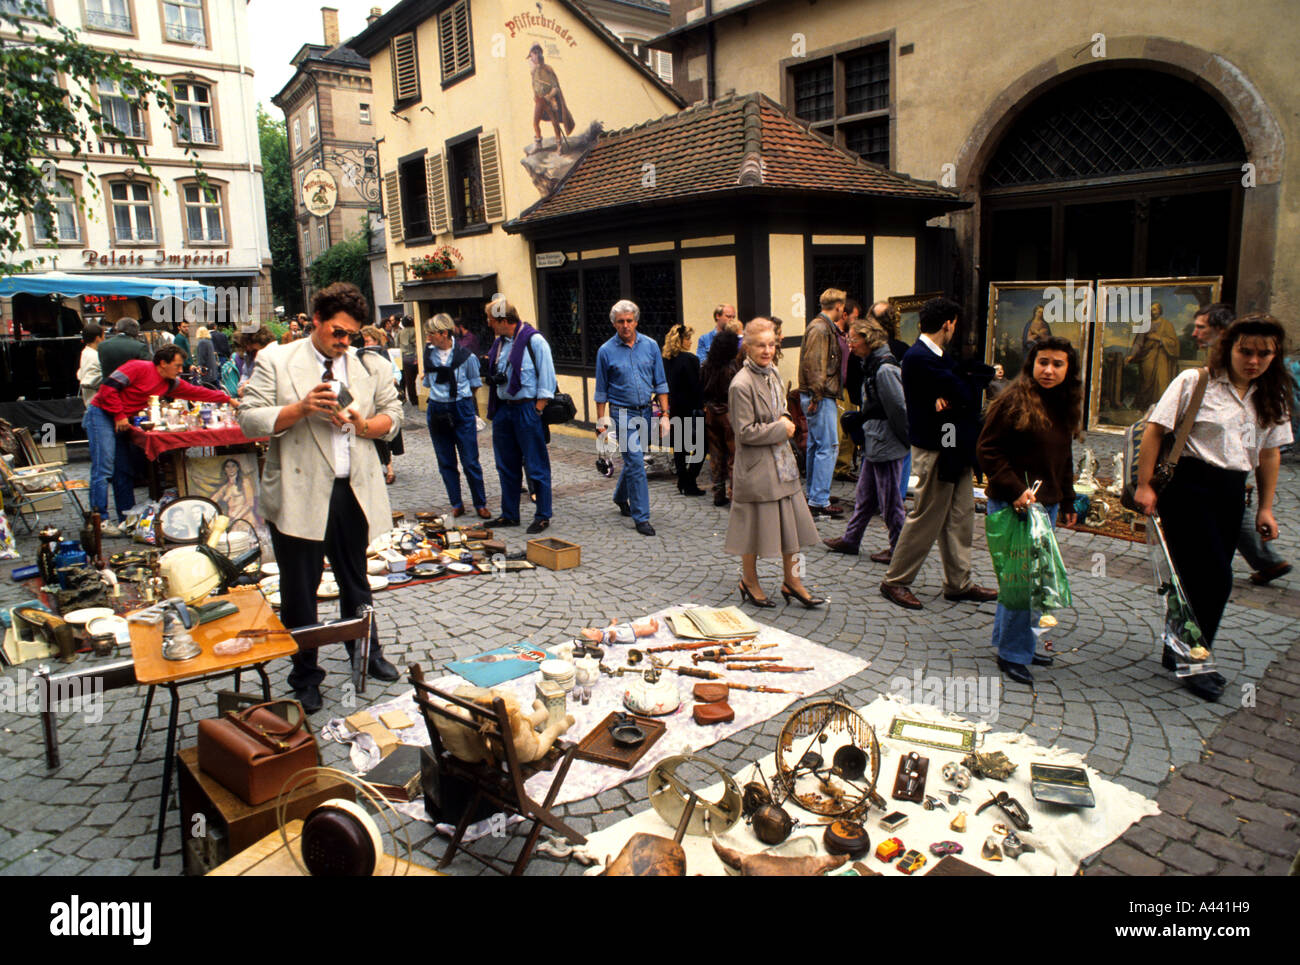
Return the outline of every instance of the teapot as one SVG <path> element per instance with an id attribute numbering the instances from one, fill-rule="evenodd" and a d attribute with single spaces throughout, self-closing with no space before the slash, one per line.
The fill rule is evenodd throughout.
<path id="1" fill-rule="evenodd" d="M 625 690 L 623 701 L 626 708 L 635 714 L 646 716 L 662 716 L 670 714 L 677 710 L 680 705 L 680 698 L 675 677 L 667 675 L 656 669 L 650 669 L 639 675 L 633 675 Z"/>

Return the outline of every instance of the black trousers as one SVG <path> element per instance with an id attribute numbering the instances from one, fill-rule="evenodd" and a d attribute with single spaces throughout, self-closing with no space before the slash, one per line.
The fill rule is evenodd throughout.
<path id="1" fill-rule="evenodd" d="M 402 384 L 399 397 L 403 396 L 413 405 L 418 405 L 418 390 L 417 386 L 418 366 L 416 362 L 404 363 L 402 367 Z"/>
<path id="2" fill-rule="evenodd" d="M 692 433 L 692 439 L 696 445 L 694 450 L 687 450 L 683 425 L 679 424 L 673 427 L 673 440 L 674 464 L 678 488 L 684 488 L 697 485 L 696 481 L 702 469 L 707 456 L 706 445 L 706 437 L 704 432 Z M 698 419 L 697 426 L 702 428 L 704 420 L 702 411 L 697 411 L 681 418 Z M 688 462 L 688 455 L 697 461 Z"/>
<path id="3" fill-rule="evenodd" d="M 323 541 L 307 540 L 281 533 L 272 523 L 269 528 L 280 571 L 281 620 L 288 629 L 317 623 L 317 591 L 323 571 L 324 560 L 328 555 L 340 592 L 340 612 L 343 617 L 357 616 L 372 600 L 366 569 L 366 550 L 368 543 L 368 523 L 347 479 L 336 479 L 331 491 L 325 536 Z M 294 656 L 288 684 L 295 690 L 319 686 L 326 674 L 318 667 L 317 650 L 310 650 Z M 372 625 L 371 656 L 381 655 L 376 620 Z M 351 656 L 354 645 L 350 643 L 346 645 Z"/>
<path id="4" fill-rule="evenodd" d="M 1246 473 L 1214 467 L 1200 460 L 1185 455 L 1180 459 L 1172 480 L 1159 497 L 1158 507 L 1171 557 L 1189 604 L 1205 637 L 1205 646 L 1211 647 L 1232 589 L 1232 561 L 1236 548 L 1244 509 Z"/>

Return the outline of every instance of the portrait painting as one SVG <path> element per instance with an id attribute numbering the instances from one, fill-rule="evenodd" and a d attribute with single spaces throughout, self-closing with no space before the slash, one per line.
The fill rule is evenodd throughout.
<path id="1" fill-rule="evenodd" d="M 1220 300 L 1222 276 L 1178 278 L 1104 279 L 1098 282 L 1097 300 L 1098 328 L 1091 366 L 1090 428 L 1119 431 L 1141 418 L 1180 371 L 1204 365 L 1206 356 L 1192 335 L 1195 314 L 1201 307 Z"/>
<path id="2" fill-rule="evenodd" d="M 942 291 L 898 296 L 890 296 L 888 300 L 897 328 L 897 338 L 910 346 L 916 343 L 920 335 L 919 322 L 919 312 L 922 305 L 930 299 L 942 296 Z"/>
<path id="3" fill-rule="evenodd" d="M 231 520 L 230 532 L 247 531 L 248 527 L 236 523 L 242 520 L 255 530 L 265 549 L 270 546 L 269 531 L 260 512 L 259 495 L 259 479 L 256 454 L 249 452 L 186 459 L 187 494 L 206 497 L 216 503 L 222 514 Z"/>
<path id="4" fill-rule="evenodd" d="M 1078 285 L 1071 281 L 990 282 L 985 354 L 985 363 L 1003 368 L 1003 377 L 1010 381 L 1020 373 L 1029 346 L 1038 339 L 1052 336 L 1063 337 L 1069 340 L 1078 353 L 1082 365 L 1087 358 L 1089 328 L 1092 321 L 1092 288 L 1090 283 Z"/>

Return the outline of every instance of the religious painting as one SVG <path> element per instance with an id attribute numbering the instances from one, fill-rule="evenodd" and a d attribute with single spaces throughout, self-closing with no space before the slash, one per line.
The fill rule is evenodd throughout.
<path id="1" fill-rule="evenodd" d="M 990 282 L 985 362 L 1002 369 L 1002 378 L 1011 381 L 1020 373 L 1030 345 L 1039 339 L 1051 336 L 1063 337 L 1069 340 L 1078 353 L 1080 364 L 1086 368 L 1088 330 L 1092 320 L 1092 287 L 1090 282 L 1077 287 L 1072 280 L 1060 281 Z"/>
<path id="2" fill-rule="evenodd" d="M 919 312 L 922 305 L 931 299 L 942 296 L 943 292 L 933 292 L 898 296 L 892 296 L 888 299 L 897 329 L 897 338 L 910 346 L 915 344 L 920 335 L 919 320 Z"/>
<path id="3" fill-rule="evenodd" d="M 1195 314 L 1204 306 L 1220 300 L 1222 276 L 1131 279 L 1105 279 L 1098 281 L 1097 330 L 1091 364 L 1090 428 L 1106 431 L 1120 431 L 1138 420 L 1157 402 L 1170 382 L 1183 370 L 1203 365 L 1207 354 L 1200 349 L 1192 333 Z"/>
<path id="4" fill-rule="evenodd" d="M 222 514 L 231 520 L 230 533 L 249 533 L 249 525 L 255 531 L 265 550 L 270 547 L 269 531 L 260 511 L 258 467 L 256 453 L 247 452 L 207 457 L 186 458 L 186 482 L 188 495 L 205 497 L 216 503 Z"/>

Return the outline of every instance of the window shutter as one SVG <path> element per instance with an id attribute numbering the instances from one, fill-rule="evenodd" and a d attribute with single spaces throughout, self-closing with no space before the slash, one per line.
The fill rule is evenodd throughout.
<path id="1" fill-rule="evenodd" d="M 390 237 L 395 244 L 400 244 L 404 242 L 402 211 L 400 194 L 399 175 L 397 171 L 393 171 L 384 175 L 384 186 L 386 194 L 386 208 Z"/>
<path id="2" fill-rule="evenodd" d="M 468 0 L 463 0 L 453 8 L 455 27 L 455 45 L 456 73 L 468 70 L 472 67 L 472 39 L 470 29 Z"/>
<path id="3" fill-rule="evenodd" d="M 393 38 L 390 49 L 390 55 L 392 67 L 394 99 L 395 103 L 418 99 L 420 94 L 415 33 L 408 33 Z"/>
<path id="4" fill-rule="evenodd" d="M 428 192 L 428 204 L 431 233 L 435 235 L 448 231 L 450 226 L 449 215 L 449 201 L 446 191 L 446 177 L 442 153 L 427 155 L 425 160 Z"/>
<path id="5" fill-rule="evenodd" d="M 472 39 L 470 28 L 469 7 L 467 0 L 462 0 L 439 15 L 438 26 L 441 68 L 442 77 L 444 82 L 473 68 Z"/>
<path id="6" fill-rule="evenodd" d="M 672 54 L 668 52 L 656 51 L 655 53 L 657 61 L 657 72 L 662 80 L 670 85 L 673 81 Z"/>
<path id="7" fill-rule="evenodd" d="M 490 223 L 503 221 L 505 217 L 504 188 L 499 153 L 499 141 L 497 132 L 493 131 L 479 136 L 479 151 L 482 194 L 486 221 Z"/>

